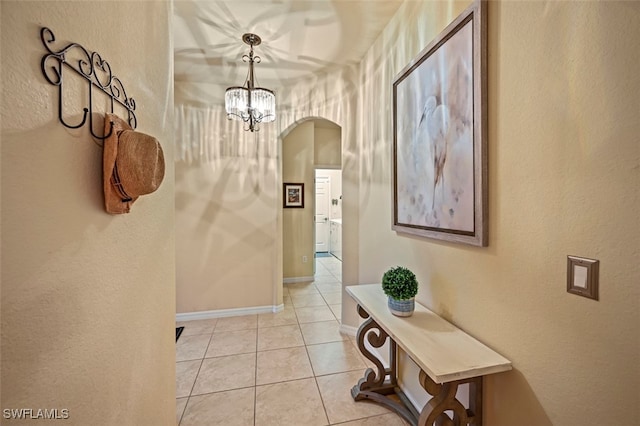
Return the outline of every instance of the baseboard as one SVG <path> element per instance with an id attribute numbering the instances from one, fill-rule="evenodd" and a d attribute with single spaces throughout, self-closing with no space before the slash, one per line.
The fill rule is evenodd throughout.
<path id="1" fill-rule="evenodd" d="M 312 281 L 314 280 L 314 276 L 308 276 L 306 277 L 299 277 L 287 278 L 283 278 L 283 283 L 285 284 L 292 283 L 307 282 Z"/>
<path id="2" fill-rule="evenodd" d="M 340 333 L 347 335 L 349 335 L 354 337 L 358 334 L 357 333 L 358 328 L 341 324 L 339 328 Z"/>
<path id="3" fill-rule="evenodd" d="M 397 385 L 403 393 L 407 399 L 412 405 L 414 409 L 415 410 L 419 413 L 420 413 L 424 405 L 419 405 L 416 400 L 416 399 L 412 393 L 411 390 L 401 384 Z"/>
<path id="4" fill-rule="evenodd" d="M 283 311 L 285 305 L 281 304 L 282 305 L 262 306 L 258 307 L 240 308 L 227 309 L 181 313 L 176 314 L 176 321 L 179 322 L 184 321 L 208 319 L 225 317 L 249 315 L 268 313 L 275 313 Z"/>

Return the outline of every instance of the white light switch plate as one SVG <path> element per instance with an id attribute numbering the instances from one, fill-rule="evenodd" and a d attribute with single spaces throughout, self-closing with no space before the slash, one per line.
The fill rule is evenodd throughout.
<path id="1" fill-rule="evenodd" d="M 585 258 L 574 256 L 568 256 L 567 261 L 567 292 L 574 294 L 579 295 L 599 301 L 599 260 Z"/>

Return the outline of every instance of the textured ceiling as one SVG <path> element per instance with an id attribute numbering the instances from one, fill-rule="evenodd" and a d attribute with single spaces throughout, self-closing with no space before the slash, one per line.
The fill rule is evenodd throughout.
<path id="1" fill-rule="evenodd" d="M 219 86 L 214 92 L 222 92 L 212 102 L 220 101 L 223 97 L 224 87 L 243 84 L 247 73 L 247 64 L 242 61 L 242 57 L 250 48 L 240 40 L 244 33 L 251 32 L 262 37 L 262 44 L 255 48 L 255 53 L 262 57 L 262 62 L 256 65 L 256 76 L 260 86 L 277 89 L 313 73 L 326 71 L 358 62 L 375 40 L 401 4 L 403 0 L 239 0 L 205 1 L 179 0 L 174 3 L 174 60 L 176 85 L 189 84 L 192 88 L 200 85 L 211 94 L 212 86 Z"/>

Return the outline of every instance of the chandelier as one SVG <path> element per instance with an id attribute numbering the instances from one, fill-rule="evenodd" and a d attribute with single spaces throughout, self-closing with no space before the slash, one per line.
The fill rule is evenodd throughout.
<path id="1" fill-rule="evenodd" d="M 242 41 L 250 46 L 250 50 L 249 54 L 242 57 L 243 61 L 249 63 L 249 68 L 247 77 L 244 86 L 235 86 L 227 88 L 225 94 L 225 106 L 228 119 L 242 120 L 245 124 L 244 129 L 253 132 L 259 130 L 259 123 L 264 122 L 273 122 L 275 119 L 275 94 L 271 90 L 255 86 L 254 67 L 254 63 L 261 63 L 261 57 L 254 54 L 253 47 L 261 44 L 261 38 L 255 34 L 247 33 L 242 36 Z"/>

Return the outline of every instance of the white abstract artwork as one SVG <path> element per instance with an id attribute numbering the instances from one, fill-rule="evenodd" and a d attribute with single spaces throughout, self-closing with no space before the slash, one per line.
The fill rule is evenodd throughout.
<path id="1" fill-rule="evenodd" d="M 469 20 L 394 83 L 395 119 L 395 222 L 401 225 L 467 235 L 473 234 L 475 229 L 474 176 L 474 110 L 473 21 Z"/>

